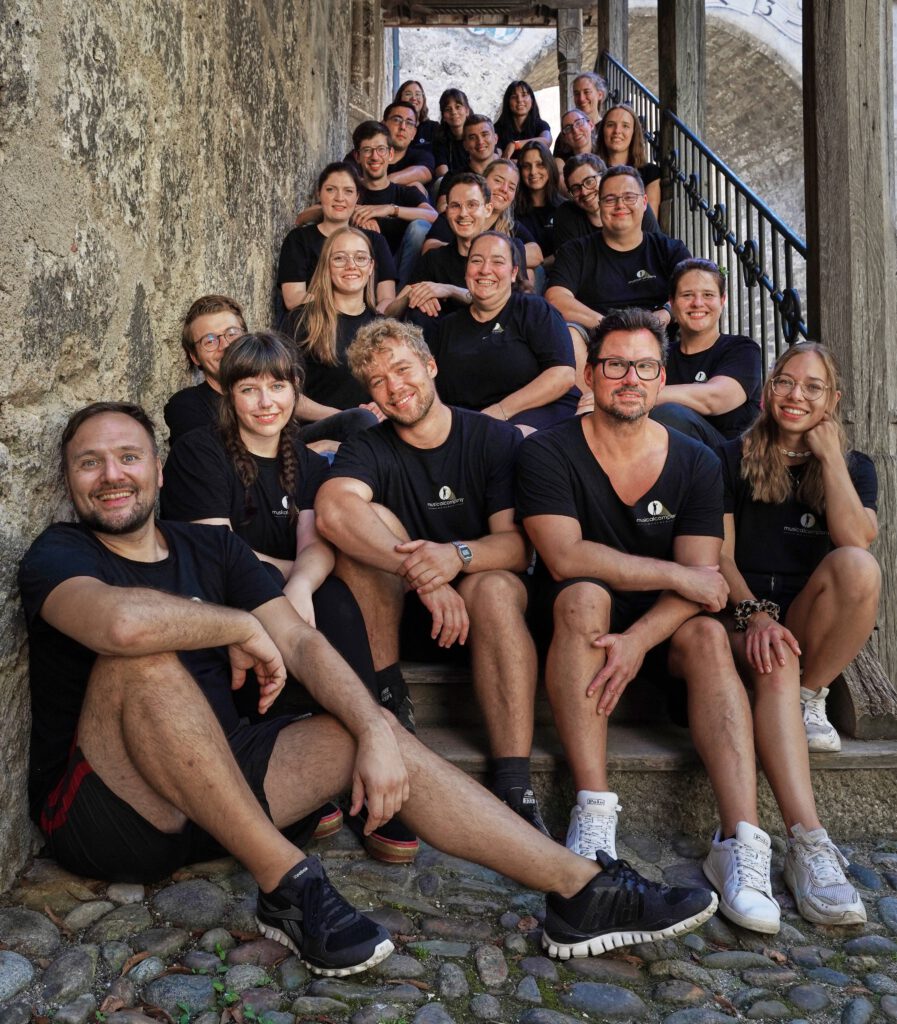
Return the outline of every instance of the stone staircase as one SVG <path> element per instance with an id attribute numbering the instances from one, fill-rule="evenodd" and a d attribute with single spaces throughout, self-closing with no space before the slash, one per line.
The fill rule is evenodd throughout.
<path id="1" fill-rule="evenodd" d="M 717 825 L 714 798 L 705 773 L 690 740 L 688 730 L 670 723 L 656 691 L 646 679 L 636 679 L 631 683 L 612 718 L 609 737 L 609 766 L 612 783 L 623 807 L 620 828 L 673 835 L 678 831 L 709 835 Z M 842 735 L 843 748 L 839 754 L 811 754 L 815 792 L 821 820 L 834 835 L 848 837 L 897 838 L 897 739 L 857 740 Z M 482 782 L 488 782 L 489 763 L 488 746 L 467 668 L 408 662 L 402 668 L 415 702 L 419 738 L 436 752 Z M 531 760 L 533 781 L 547 824 L 557 834 L 563 833 L 574 791 L 544 690 L 540 684 L 536 705 L 536 728 Z M 784 829 L 771 793 L 761 775 L 760 788 L 760 825 L 779 835 Z"/>

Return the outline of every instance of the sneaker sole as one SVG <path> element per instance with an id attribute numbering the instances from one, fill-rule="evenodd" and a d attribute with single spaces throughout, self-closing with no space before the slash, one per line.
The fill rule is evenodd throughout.
<path id="1" fill-rule="evenodd" d="M 825 925 L 859 925 L 868 923 L 865 908 L 858 910 L 847 910 L 831 913 L 826 913 L 817 909 L 813 903 L 806 899 L 799 898 L 795 879 L 787 861 L 783 870 L 783 879 L 795 900 L 798 911 L 803 918 L 813 923 Z"/>
<path id="2" fill-rule="evenodd" d="M 312 835 L 311 839 L 318 840 L 326 838 L 333 835 L 341 829 L 343 824 L 343 815 L 340 809 L 322 818 L 318 823 Z"/>
<path id="3" fill-rule="evenodd" d="M 372 858 L 381 862 L 391 864 L 406 864 L 413 863 L 420 849 L 420 843 L 418 839 L 411 841 L 388 840 L 378 836 L 375 833 L 364 837 L 363 844 L 366 851 Z"/>
<path id="4" fill-rule="evenodd" d="M 837 734 L 834 738 L 818 737 L 808 738 L 808 748 L 810 752 L 841 752 L 841 741 Z"/>
<path id="5" fill-rule="evenodd" d="M 387 958 L 394 950 L 394 944 L 387 938 L 377 945 L 369 958 L 361 963 L 345 967 L 331 968 L 322 966 L 304 958 L 294 942 L 286 933 L 256 917 L 256 921 L 260 932 L 265 937 L 281 943 L 295 953 L 301 961 L 312 973 L 327 977 L 344 977 L 363 972 Z"/>
<path id="6" fill-rule="evenodd" d="M 726 903 L 720 894 L 720 911 L 730 921 L 748 930 L 764 934 L 777 934 L 780 930 L 781 924 L 780 920 L 773 922 L 759 918 L 755 918 L 740 913 Z M 723 883 L 705 861 L 702 865 L 702 871 L 713 887 L 721 894 L 724 887 Z"/>
<path id="7" fill-rule="evenodd" d="M 716 894 L 712 892 L 710 904 L 701 912 L 666 928 L 654 931 L 624 931 L 610 932 L 571 944 L 557 942 L 543 931 L 542 944 L 549 957 L 564 960 L 598 955 L 622 947 L 677 937 L 693 930 L 707 921 L 717 911 L 718 899 Z"/>

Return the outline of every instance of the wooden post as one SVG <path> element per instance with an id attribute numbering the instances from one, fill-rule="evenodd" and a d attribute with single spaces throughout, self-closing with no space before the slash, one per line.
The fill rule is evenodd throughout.
<path id="1" fill-rule="evenodd" d="M 879 477 L 880 536 L 873 549 L 883 571 L 883 589 L 879 615 L 878 654 L 891 681 L 897 679 L 897 411 L 897 349 L 894 332 L 897 321 L 897 241 L 895 237 L 893 107 L 892 11 L 890 3 L 857 4 L 854 0 L 805 0 L 803 7 L 803 72 L 806 215 L 808 252 L 808 322 L 810 334 L 834 350 L 844 375 L 842 407 L 851 444 L 874 458 Z"/>
<path id="2" fill-rule="evenodd" d="M 602 61 L 602 53 L 607 52 L 622 64 L 628 67 L 628 0 L 598 0 L 596 16 L 597 36 L 597 56 L 595 70 L 606 76 L 607 70 Z"/>
<path id="3" fill-rule="evenodd" d="M 558 8 L 557 13 L 557 61 L 558 65 L 561 113 L 572 107 L 572 82 L 582 69 L 582 43 L 583 21 L 581 8 Z"/>
<path id="4" fill-rule="evenodd" d="M 704 121 L 705 59 L 705 23 L 704 4 L 688 0 L 657 0 L 657 25 L 660 107 L 673 111 L 699 137 L 703 137 Z M 660 221 L 664 230 L 669 231 L 672 196 L 671 186 L 662 182 L 663 194 Z M 668 154 L 673 146 L 673 128 L 664 117 L 661 123 L 661 156 Z"/>

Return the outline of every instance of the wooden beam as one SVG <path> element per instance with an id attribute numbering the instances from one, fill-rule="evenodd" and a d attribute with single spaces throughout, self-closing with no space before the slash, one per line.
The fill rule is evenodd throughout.
<path id="1" fill-rule="evenodd" d="M 628 23 L 629 19 L 628 0 L 598 0 L 596 15 L 597 47 L 597 60 L 595 70 L 606 76 L 607 70 L 602 61 L 602 53 L 608 52 L 625 66 L 628 66 Z"/>
<path id="2" fill-rule="evenodd" d="M 582 69 L 582 37 L 583 31 L 582 8 L 575 9 L 559 9 L 557 13 L 557 55 L 560 97 L 560 108 L 562 113 L 573 106 L 572 99 L 572 81 Z"/>
<path id="3" fill-rule="evenodd" d="M 805 0 L 803 7 L 803 77 L 806 212 L 808 253 L 808 322 L 810 333 L 835 351 L 843 373 L 842 411 L 852 445 L 873 457 L 879 476 L 880 536 L 873 549 L 883 570 L 883 588 L 879 616 L 878 655 L 890 679 L 897 680 L 897 375 L 897 347 L 894 343 L 894 326 L 897 321 L 897 238 L 895 234 L 894 180 L 892 15 L 890 3 L 857 4 L 854 0 Z"/>

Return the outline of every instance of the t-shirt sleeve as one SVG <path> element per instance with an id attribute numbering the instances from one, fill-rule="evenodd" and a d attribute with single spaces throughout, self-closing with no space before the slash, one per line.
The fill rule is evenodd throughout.
<path id="1" fill-rule="evenodd" d="M 225 585 L 226 589 L 225 604 L 230 607 L 251 611 L 272 600 L 283 595 L 282 589 L 275 580 L 268 563 L 263 562 L 258 558 L 249 545 L 226 527 L 219 527 L 222 532 L 223 560 L 227 568 L 225 575 Z"/>
<path id="2" fill-rule="evenodd" d="M 232 487 L 235 470 L 222 447 L 212 436 L 206 427 L 184 437 L 171 449 L 163 471 L 163 487 L 161 493 L 161 510 L 163 518 L 186 522 L 212 518 L 230 518 L 232 514 Z"/>
<path id="3" fill-rule="evenodd" d="M 523 321 L 526 333 L 526 340 L 538 363 L 540 371 L 556 366 L 566 366 L 575 367 L 575 362 L 571 336 L 560 313 L 546 301 L 538 297 L 531 297 L 523 308 Z"/>
<path id="4" fill-rule="evenodd" d="M 485 507 L 487 517 L 507 509 L 515 509 L 514 477 L 516 458 L 522 436 L 516 428 L 496 421 L 494 425 L 490 422 L 491 436 L 488 440 L 487 452 L 490 463 L 490 470 L 486 486 Z"/>
<path id="5" fill-rule="evenodd" d="M 691 258 L 691 254 L 687 247 L 681 240 L 674 238 L 667 238 L 667 236 L 657 236 L 666 239 L 669 244 L 667 255 L 667 275 L 669 276 L 678 263 L 684 260 Z"/>
<path id="6" fill-rule="evenodd" d="M 102 578 L 98 554 L 88 538 L 72 525 L 57 524 L 47 529 L 32 545 L 20 564 L 18 580 L 21 598 L 27 622 L 32 623 L 39 615 L 45 600 L 58 585 L 71 578 L 82 577 Z"/>
<path id="7" fill-rule="evenodd" d="M 549 274 L 547 287 L 562 287 L 566 288 L 575 295 L 580 288 L 583 264 L 583 257 L 582 246 L 575 241 L 560 246 L 556 251 L 554 264 Z"/>
<path id="8" fill-rule="evenodd" d="M 740 336 L 733 339 L 725 349 L 720 358 L 714 365 L 712 371 L 713 376 L 726 376 L 734 379 L 742 386 L 749 399 L 759 386 L 761 377 L 761 359 L 759 346 L 749 338 Z"/>
<path id="9" fill-rule="evenodd" d="M 186 434 L 208 422 L 208 416 L 204 414 L 202 404 L 192 399 L 192 388 L 187 388 L 174 394 L 165 405 L 163 414 L 165 422 L 169 429 L 169 442 L 171 446 Z"/>
<path id="10" fill-rule="evenodd" d="M 298 511 L 313 510 L 316 496 L 320 486 L 328 476 L 330 467 L 327 459 L 316 452 L 302 445 L 305 454 L 301 460 L 300 467 L 301 477 L 299 493 L 296 497 Z"/>
<path id="11" fill-rule="evenodd" d="M 864 453 L 857 451 L 851 451 L 848 456 L 848 468 L 851 479 L 864 508 L 868 508 L 877 511 L 878 484 L 875 466 L 872 460 Z"/>
<path id="12" fill-rule="evenodd" d="M 378 232 L 368 232 L 372 245 L 375 263 L 377 283 L 388 281 L 397 281 L 398 276 L 393 255 L 385 238 Z"/>
<path id="13" fill-rule="evenodd" d="M 435 240 L 449 244 L 454 241 L 454 236 L 446 218 L 444 214 L 440 214 L 432 224 L 430 229 L 426 237 L 426 241 Z"/>
<path id="14" fill-rule="evenodd" d="M 516 506 L 519 519 L 542 515 L 556 515 L 579 519 L 568 468 L 569 463 L 549 440 L 535 433 L 521 443 L 517 456 L 516 473 Z"/>
<path id="15" fill-rule="evenodd" d="M 518 220 L 515 223 L 515 228 L 514 232 L 515 238 L 524 244 L 524 245 L 536 242 L 536 240 L 529 228 Z"/>
<path id="16" fill-rule="evenodd" d="M 644 186 L 646 187 L 652 182 L 660 180 L 661 176 L 661 172 L 660 168 L 657 164 L 649 162 L 640 168 L 638 170 Z"/>
<path id="17" fill-rule="evenodd" d="M 418 258 L 415 263 L 410 276 L 409 283 L 413 284 L 433 280 L 432 260 L 430 258 L 432 250 Z"/>
<path id="18" fill-rule="evenodd" d="M 278 285 L 295 282 L 308 282 L 310 278 L 307 247 L 302 244 L 301 229 L 296 228 L 289 232 L 282 244 L 278 266 L 277 281 Z"/>
<path id="19" fill-rule="evenodd" d="M 711 450 L 698 442 L 694 442 L 695 450 L 687 499 L 678 511 L 674 530 L 675 536 L 698 536 L 723 537 L 723 519 L 724 499 L 722 473 L 719 459 Z"/>
<path id="20" fill-rule="evenodd" d="M 407 159 L 407 166 L 424 166 L 432 173 L 435 169 L 436 165 L 434 155 L 431 148 L 414 146 L 408 150 Z"/>
<path id="21" fill-rule="evenodd" d="M 418 207 L 428 202 L 427 196 L 414 186 L 395 185 L 396 192 L 394 200 L 395 204 L 405 207 Z"/>
<path id="22" fill-rule="evenodd" d="M 720 446 L 717 452 L 720 460 L 723 485 L 723 509 L 725 514 L 734 514 L 736 507 L 738 483 L 740 468 L 740 459 L 742 444 L 741 438 L 736 438 Z"/>
<path id="23" fill-rule="evenodd" d="M 382 491 L 382 473 L 384 452 L 365 435 L 378 428 L 374 427 L 353 436 L 341 444 L 329 474 L 329 479 L 342 478 L 356 479 L 370 486 L 373 492 L 373 500 L 377 501 Z"/>

